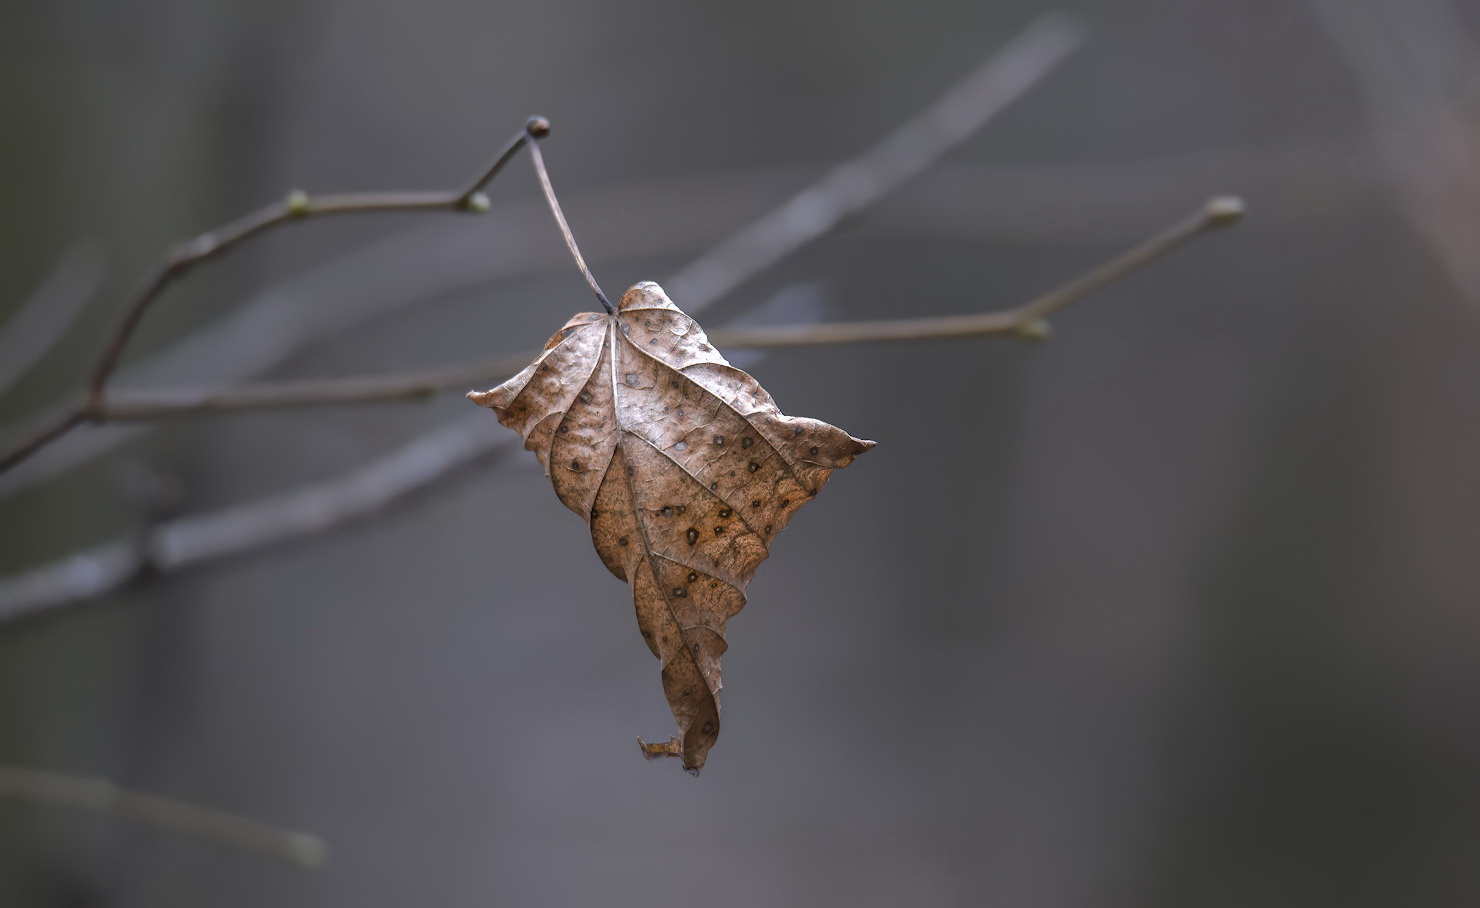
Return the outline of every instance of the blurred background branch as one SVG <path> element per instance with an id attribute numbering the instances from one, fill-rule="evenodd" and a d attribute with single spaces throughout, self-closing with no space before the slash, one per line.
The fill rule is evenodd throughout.
<path id="1" fill-rule="evenodd" d="M 99 287 L 103 277 L 102 254 L 93 242 L 81 242 L 69 249 L 56 264 L 45 281 L 0 328 L 0 396 L 4 395 L 33 366 L 51 351 L 82 312 Z"/>
<path id="2" fill-rule="evenodd" d="M 307 833 L 284 830 L 231 814 L 123 788 L 103 779 L 73 776 L 0 764 L 0 798 L 43 805 L 92 811 L 126 819 L 183 837 L 205 841 L 312 869 L 322 865 L 326 854 L 325 845 L 318 837 Z"/>
<path id="3" fill-rule="evenodd" d="M 1480 46 L 1470 35 L 1459 5 L 1448 0 L 1309 0 L 1322 25 L 1350 67 L 1362 94 L 1370 124 L 1370 139 L 1386 185 L 1457 288 L 1475 307 L 1480 307 L 1480 173 Z"/>

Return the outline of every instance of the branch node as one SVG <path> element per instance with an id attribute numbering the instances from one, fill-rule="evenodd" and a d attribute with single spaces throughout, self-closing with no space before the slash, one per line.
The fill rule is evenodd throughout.
<path id="1" fill-rule="evenodd" d="M 459 202 L 459 207 L 462 211 L 481 214 L 490 210 L 491 204 L 487 195 L 482 192 L 475 192 Z"/>
<path id="2" fill-rule="evenodd" d="M 538 140 L 547 136 L 551 129 L 551 122 L 545 117 L 536 115 L 528 118 L 525 129 L 527 134 L 531 139 Z"/>
<path id="3" fill-rule="evenodd" d="M 1215 196 L 1207 202 L 1205 210 L 1208 226 L 1212 228 L 1220 228 L 1230 226 L 1239 222 L 1244 216 L 1246 212 L 1246 206 L 1244 201 L 1241 197 L 1232 195 Z"/>
<path id="4" fill-rule="evenodd" d="M 294 217 L 302 217 L 309 214 L 310 198 L 306 191 L 299 189 L 293 189 L 286 196 L 284 202 L 288 216 Z"/>
<path id="5" fill-rule="evenodd" d="M 1022 324 L 1015 329 L 1014 334 L 1017 338 L 1030 342 L 1039 343 L 1045 342 L 1050 338 L 1052 331 L 1051 323 L 1043 319 L 1036 319 Z"/>

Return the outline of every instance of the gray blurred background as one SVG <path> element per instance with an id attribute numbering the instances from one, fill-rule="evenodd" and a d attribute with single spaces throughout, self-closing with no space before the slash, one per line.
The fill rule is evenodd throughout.
<path id="1" fill-rule="evenodd" d="M 709 309 L 711 328 L 764 303 L 833 320 L 971 312 L 1014 304 L 1068 278 L 1226 191 L 1249 200 L 1247 223 L 1197 243 L 1062 316 L 1046 346 L 989 339 L 779 351 L 749 365 L 787 412 L 819 417 L 879 442 L 792 525 L 730 626 L 724 733 L 701 779 L 639 759 L 633 736 L 662 739 L 673 726 L 624 588 L 610 577 L 527 453 L 508 451 L 370 520 L 249 556 L 151 579 L 81 607 L 0 627 L 0 762 L 86 775 L 324 836 L 332 855 L 314 872 L 92 814 L 0 800 L 0 906 L 809 906 L 1480 905 L 1480 666 L 1480 482 L 1480 58 L 1473 5 L 1432 0 L 1001 2 L 602 3 L 343 0 L 9 0 L 0 7 L 0 317 L 13 312 L 60 268 L 100 284 L 82 319 L 0 402 L 0 425 L 16 427 L 78 386 L 127 293 L 168 245 L 299 187 L 312 191 L 445 188 L 464 181 L 531 112 L 555 122 L 544 150 L 584 248 L 609 291 L 668 274 L 908 118 L 1044 10 L 1079 12 L 1088 43 L 1026 98 L 898 196 Z M 532 348 L 588 303 L 522 158 L 489 187 L 489 216 L 386 215 L 294 225 L 192 274 L 162 300 L 131 350 L 133 364 L 253 305 L 327 313 L 314 338 L 253 374 L 283 378 L 389 372 Z M 135 531 L 149 520 L 229 506 L 339 475 L 469 411 L 456 392 L 429 401 L 168 421 L 77 467 L 0 490 L 0 570 L 8 574 Z M 143 387 L 210 383 L 182 365 Z"/>

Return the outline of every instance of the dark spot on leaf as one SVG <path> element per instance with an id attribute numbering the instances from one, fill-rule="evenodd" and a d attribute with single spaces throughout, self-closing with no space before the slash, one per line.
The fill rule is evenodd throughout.
<path id="1" fill-rule="evenodd" d="M 788 507 L 790 503 L 790 499 L 783 499 L 780 503 L 780 507 L 784 509 L 784 508 Z"/>
<path id="2" fill-rule="evenodd" d="M 624 536 L 619 538 L 618 542 L 619 546 L 626 547 L 629 543 L 628 538 Z"/>
<path id="3" fill-rule="evenodd" d="M 809 450 L 809 454 L 814 456 L 819 453 L 819 446 L 812 446 Z"/>
<path id="4" fill-rule="evenodd" d="M 717 489 L 717 481 L 712 481 L 709 486 L 709 490 L 713 491 Z"/>
<path id="5" fill-rule="evenodd" d="M 799 435 L 803 434 L 803 427 L 799 425 L 794 427 L 794 435 Z"/>
<path id="6" fill-rule="evenodd" d="M 696 544 L 700 534 L 697 528 L 692 527 L 687 530 L 687 538 L 688 542 L 691 546 Z"/>
<path id="7" fill-rule="evenodd" d="M 568 434 L 569 430 L 568 426 L 562 424 L 558 430 L 560 434 Z"/>
<path id="8" fill-rule="evenodd" d="M 624 377 L 626 384 L 632 387 L 637 387 L 639 379 L 637 373 L 626 373 Z"/>
<path id="9" fill-rule="evenodd" d="M 713 444 L 717 446 L 722 446 L 725 440 L 723 435 L 717 435 L 713 437 Z"/>
<path id="10" fill-rule="evenodd" d="M 721 518 L 728 518 L 732 515 L 732 510 L 728 508 L 723 508 L 719 510 L 718 515 Z"/>
<path id="11" fill-rule="evenodd" d="M 697 572 L 690 572 L 687 579 L 691 583 L 697 581 L 698 577 Z"/>
<path id="12" fill-rule="evenodd" d="M 578 396 L 578 399 L 583 403 L 591 403 L 593 399 L 593 396 L 589 390 L 582 390 Z"/>
<path id="13" fill-rule="evenodd" d="M 571 462 L 571 469 L 575 471 L 580 471 L 582 467 L 581 461 L 577 459 L 573 459 Z"/>
<path id="14" fill-rule="evenodd" d="M 635 467 L 629 464 L 626 468 L 626 475 L 630 477 L 635 474 Z"/>
<path id="15" fill-rule="evenodd" d="M 683 417 L 685 414 L 685 410 L 682 406 L 677 409 L 676 415 L 679 417 Z"/>
<path id="16" fill-rule="evenodd" d="M 761 507 L 762 503 L 761 499 L 754 499 L 752 502 L 752 507 L 757 508 Z"/>
<path id="17" fill-rule="evenodd" d="M 686 505 L 678 505 L 676 508 L 676 512 L 680 515 L 684 514 L 686 511 Z"/>
<path id="18" fill-rule="evenodd" d="M 672 591 L 672 596 L 676 598 L 683 598 L 687 595 L 685 590 L 681 587 L 674 587 Z"/>
<path id="19" fill-rule="evenodd" d="M 706 721 L 702 727 L 700 732 L 707 734 L 713 733 L 714 729 L 714 723 L 711 721 Z"/>
<path id="20" fill-rule="evenodd" d="M 716 536 L 723 535 L 725 531 L 725 527 L 718 525 L 714 527 L 714 533 Z"/>
<path id="21" fill-rule="evenodd" d="M 754 473 L 759 470 L 760 466 L 756 461 L 752 461 L 748 463 L 747 468 L 749 472 Z"/>
<path id="22" fill-rule="evenodd" d="M 766 525 L 763 529 L 764 534 L 770 535 L 772 531 L 772 525 Z"/>
<path id="23" fill-rule="evenodd" d="M 747 437 L 742 440 L 742 448 L 747 449 L 751 448 L 754 445 L 755 441 L 753 437 Z"/>
<path id="24" fill-rule="evenodd" d="M 661 516 L 665 517 L 672 516 L 673 512 L 673 506 L 664 506 L 660 511 Z"/>
<path id="25" fill-rule="evenodd" d="M 687 443 L 684 441 L 679 441 L 673 446 L 675 451 L 681 452 L 687 450 Z M 681 409 L 679 415 L 683 415 Z"/>

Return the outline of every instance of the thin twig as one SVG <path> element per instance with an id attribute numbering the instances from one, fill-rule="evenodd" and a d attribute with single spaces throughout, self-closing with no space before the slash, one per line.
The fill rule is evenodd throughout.
<path id="1" fill-rule="evenodd" d="M 218 512 L 177 519 L 156 527 L 142 545 L 138 539 L 118 540 L 36 568 L 0 582 L 0 622 L 43 613 L 120 588 L 145 572 L 159 573 L 254 550 L 286 540 L 317 533 L 375 513 L 418 490 L 429 487 L 512 442 L 512 437 L 487 432 L 484 420 L 475 418 L 430 431 L 400 450 L 335 479 Z M 1169 250 L 1176 242 L 1160 245 L 1155 240 L 1052 294 L 1014 310 L 1020 324 L 1032 324 L 1119 276 Z M 382 380 L 396 383 L 395 388 L 346 385 L 343 379 L 330 391 L 339 404 L 392 390 L 400 393 L 413 384 L 418 394 L 443 381 L 461 389 L 467 386 L 470 370 L 490 370 L 496 378 L 529 360 L 523 356 L 518 363 L 503 361 L 418 376 L 413 383 L 405 376 Z M 213 400 L 145 400 L 142 393 L 121 402 L 133 407 L 141 419 L 144 407 L 181 405 L 224 409 L 290 392 L 295 404 L 312 403 L 300 383 L 284 383 L 266 393 L 260 388 L 206 392 Z M 1210 227 L 1233 222 L 1237 211 L 1227 202 L 1217 202 L 1200 216 Z M 719 292 L 694 283 L 689 288 L 697 302 L 716 298 Z M 747 338 L 737 330 L 727 338 L 717 330 L 714 341 L 732 345 Z M 231 395 L 253 391 L 257 400 L 231 399 Z M 899 339 L 891 337 L 855 337 L 849 341 Z M 838 209 L 824 197 L 823 208 Z M 761 339 L 749 328 L 751 342 Z M 834 330 L 834 326 L 816 326 L 816 330 Z M 821 187 L 812 187 L 801 198 Z"/>
<path id="2" fill-rule="evenodd" d="M 57 419 L 0 457 L 0 472 L 5 471 L 84 421 L 106 421 L 106 387 L 143 316 L 169 285 L 192 266 L 225 253 L 250 238 L 287 223 L 317 217 L 356 213 L 446 210 L 455 211 L 486 211 L 489 205 L 479 190 L 494 178 L 520 148 L 533 141 L 538 123 L 548 132 L 548 121 L 532 117 L 526 127 L 510 140 L 499 155 L 465 187 L 445 192 L 378 192 L 311 197 L 299 189 L 289 193 L 287 197 L 174 248 L 127 303 L 122 320 L 108 340 L 86 383 L 83 400 L 63 419 Z"/>
<path id="3" fill-rule="evenodd" d="M 1085 274 L 1052 291 L 1012 309 L 968 315 L 838 323 L 796 327 L 771 327 L 713 332 L 711 336 L 716 346 L 745 347 L 782 347 L 961 338 L 981 336 L 1010 335 L 1039 340 L 1048 334 L 1048 317 L 1162 257 L 1188 241 L 1211 230 L 1231 225 L 1241 220 L 1245 207 L 1238 197 L 1224 196 L 1210 199 L 1199 212 Z"/>
<path id="4" fill-rule="evenodd" d="M 520 276 L 545 274 L 568 265 L 568 252 L 556 258 L 526 230 L 531 217 L 544 214 L 544 201 L 495 204 L 475 225 L 432 220 L 329 262 L 291 281 L 268 288 L 205 327 L 152 355 L 122 367 L 110 382 L 108 403 L 194 400 L 248 382 L 316 342 L 425 299 Z M 942 162 L 911 185 L 911 191 L 855 225 L 856 236 L 926 235 L 1061 246 L 1119 240 L 1125 222 L 1153 215 L 1217 178 L 1251 186 L 1320 163 L 1333 178 L 1353 188 L 1367 185 L 1365 158 L 1341 156 L 1336 150 L 1309 149 L 1269 155 L 1227 151 L 1116 164 L 1008 166 Z M 589 264 L 678 255 L 723 239 L 726 213 L 783 191 L 801 172 L 789 168 L 627 184 L 581 195 Z M 55 441 L 45 453 L 0 476 L 0 498 L 58 477 L 152 431 L 150 421 L 119 421 L 106 427 L 89 426 Z M 77 405 L 71 398 L 21 424 L 0 426 L 0 438 L 9 443 Z M 642 206 L 644 230 L 618 229 L 614 224 L 631 222 L 628 210 Z M 457 367 L 460 374 L 476 368 L 472 384 L 502 376 L 475 364 Z M 1292 216 L 1293 210 L 1279 204 L 1260 211 L 1262 220 Z"/>
<path id="5" fill-rule="evenodd" d="M 326 848 L 322 840 L 314 835 L 280 829 L 227 813 L 121 788 L 106 780 L 0 765 L 0 797 L 111 814 L 183 836 L 208 841 L 308 868 L 318 868 L 326 858 Z"/>
<path id="6" fill-rule="evenodd" d="M 1050 73 L 1081 42 L 1081 30 L 1076 21 L 1059 14 L 1040 18 L 951 89 L 864 154 L 834 170 L 682 270 L 669 281 L 669 290 L 688 312 L 696 312 L 750 278 L 838 227 L 845 219 L 881 201 L 980 128 Z M 95 400 L 83 404 L 87 419 L 149 419 L 185 413 L 372 401 L 421 396 L 443 381 L 483 378 L 483 367 L 473 366 L 390 379 L 351 379 L 322 384 L 198 392 L 189 400 L 164 401 L 135 391 L 114 411 Z M 586 265 L 557 200 L 536 141 L 549 132 L 548 122 L 532 117 L 526 129 L 531 158 L 545 196 L 575 262 L 599 301 L 609 313 L 614 309 Z M 0 459 L 0 472 L 10 465 Z"/>
<path id="7" fill-rule="evenodd" d="M 1082 41 L 1082 29 L 1077 21 L 1060 13 L 1039 18 L 939 99 L 894 131 L 875 147 L 839 167 L 677 273 L 666 284 L 671 297 L 687 311 L 695 314 L 753 277 L 838 227 L 844 220 L 873 205 L 915 177 L 1013 103 L 1054 70 Z"/>
<path id="8" fill-rule="evenodd" d="M 1011 309 L 968 315 L 746 328 L 720 328 L 708 334 L 718 348 L 768 348 L 948 339 L 998 335 L 1040 340 L 1046 333 L 1048 317 L 1162 257 L 1199 235 L 1237 222 L 1243 214 L 1243 202 L 1235 197 L 1217 197 L 1207 202 L 1198 212 L 1089 272 L 1033 300 Z M 113 421 L 137 421 L 201 414 L 417 399 L 445 390 L 458 389 L 506 378 L 525 366 L 537 354 L 530 352 L 501 357 L 497 360 L 397 375 L 270 383 L 212 390 L 119 391 L 112 395 L 105 417 Z"/>

